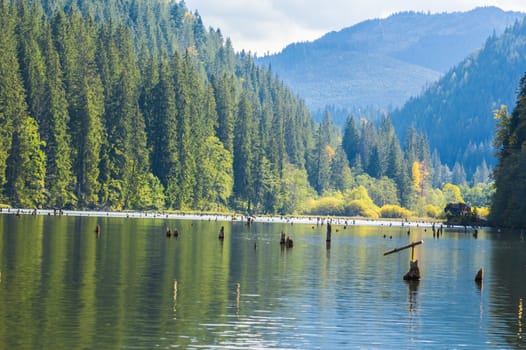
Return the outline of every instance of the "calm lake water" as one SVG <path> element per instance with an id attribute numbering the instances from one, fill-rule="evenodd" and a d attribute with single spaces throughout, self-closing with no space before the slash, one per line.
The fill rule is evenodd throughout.
<path id="1" fill-rule="evenodd" d="M 174 220 L 158 218 L 115 218 L 0 215 L 0 349 L 152 349 L 157 348 L 278 349 L 525 349 L 526 245 L 519 232 L 480 230 L 477 239 L 461 230 L 446 230 L 439 239 L 434 239 L 430 229 L 412 227 L 408 237 L 407 227 L 334 226 L 330 250 L 325 244 L 325 226 L 278 223 L 254 223 L 250 228 L 240 222 Z M 414 250 L 422 275 L 421 282 L 408 284 L 401 277 L 408 271 L 411 249 L 383 257 L 384 252 L 420 239 L 425 242 Z M 279 240 L 282 229 L 295 240 L 293 249 L 280 249 Z M 479 287 L 473 279 L 480 266 L 485 268 L 484 284 Z M 178 239 L 166 239 L 166 227 L 177 228 L 181 234 Z M 225 239 L 222 243 L 217 237 L 222 224 L 225 228 Z M 93 231 L 98 223 L 102 229 L 98 239 Z"/>

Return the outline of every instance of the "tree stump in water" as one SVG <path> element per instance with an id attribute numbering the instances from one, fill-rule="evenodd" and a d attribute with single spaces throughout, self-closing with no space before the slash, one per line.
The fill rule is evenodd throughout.
<path id="1" fill-rule="evenodd" d="M 483 281 L 483 268 L 480 268 L 475 277 L 475 282 L 480 283 Z"/>
<path id="2" fill-rule="evenodd" d="M 420 280 L 420 272 L 418 266 L 418 261 L 416 260 L 410 262 L 410 269 L 403 277 L 404 280 L 409 281 L 416 281 Z"/>

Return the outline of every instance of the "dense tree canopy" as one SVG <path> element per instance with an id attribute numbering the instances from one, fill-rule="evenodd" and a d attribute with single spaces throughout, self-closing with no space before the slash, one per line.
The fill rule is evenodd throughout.
<path id="1" fill-rule="evenodd" d="M 0 123 L 0 191 L 2 201 L 21 206 L 129 209 L 164 208 L 210 210 L 232 207 L 275 212 L 278 205 L 277 198 L 271 198 L 285 183 L 283 172 L 285 164 L 303 170 L 312 142 L 313 123 L 302 102 L 268 71 L 257 67 L 249 53 L 235 54 L 229 40 L 224 40 L 219 30 L 206 30 L 198 13 L 190 13 L 184 3 L 139 0 L 102 2 L 58 0 L 16 1 L 5 0 L 0 3 Z"/>
<path id="2" fill-rule="evenodd" d="M 511 115 L 508 114 L 507 108 L 503 106 L 495 114 L 498 123 L 498 127 L 495 138 L 495 145 L 497 149 L 497 153 L 498 163 L 494 170 L 494 174 L 496 191 L 493 198 L 491 213 L 491 218 L 494 223 L 499 225 L 525 227 L 526 225 L 526 205 L 523 198 L 526 194 L 526 150 L 524 146 L 526 141 L 526 74 L 520 81 L 519 93 L 516 106 Z"/>
<path id="3" fill-rule="evenodd" d="M 198 13 L 188 11 L 184 3 L 140 0 L 95 2 L 86 0 L 36 0 L 32 1 L 0 0 L 0 201 L 17 206 L 59 208 L 213 210 L 233 209 L 253 213 L 317 213 L 378 216 L 410 215 L 401 205 L 425 216 L 424 205 L 433 205 L 436 214 L 445 203 L 441 188 L 450 181 L 466 182 L 462 167 L 447 168 L 435 152 L 431 157 L 426 136 L 409 127 L 402 148 L 389 117 L 379 118 L 378 126 L 349 116 L 342 132 L 333 124 L 328 110 L 319 124 L 314 123 L 302 100 L 293 94 L 270 70 L 257 67 L 250 52 L 234 53 L 229 39 L 224 39 L 219 30 L 205 29 Z M 478 176 L 481 182 L 487 182 L 489 169 L 481 166 Z M 484 196 L 473 190 L 469 198 L 484 203 Z"/>

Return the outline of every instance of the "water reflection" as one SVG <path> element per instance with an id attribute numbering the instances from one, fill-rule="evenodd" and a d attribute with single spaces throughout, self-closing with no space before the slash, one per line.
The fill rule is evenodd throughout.
<path id="1" fill-rule="evenodd" d="M 0 216 L 0 348 L 40 348 L 44 349 L 153 347 L 210 348 L 390 348 L 520 348 L 524 346 L 523 301 L 525 297 L 526 254 L 517 232 L 511 239 L 503 232 L 498 240 L 488 231 L 480 230 L 477 241 L 469 234 L 444 230 L 439 240 L 432 240 L 432 231 L 415 228 L 407 236 L 407 227 L 343 227 L 333 224 L 332 246 L 326 246 L 326 226 L 273 224 L 230 222 L 176 221 L 162 218 L 136 219 L 130 218 L 12 217 Z M 421 281 L 402 281 L 411 258 L 409 251 L 383 258 L 383 252 L 406 245 L 418 239 L 429 239 L 414 252 L 423 272 Z M 486 269 L 484 288 L 473 286 L 473 274 L 481 265 Z M 277 245 L 284 230 L 294 239 L 294 248 L 281 250 Z M 166 239 L 166 227 L 175 227 L 184 234 L 178 240 Z M 95 240 L 93 231 L 98 223 L 103 234 Z M 226 233 L 224 241 L 217 240 L 222 225 Z"/>
<path id="2" fill-rule="evenodd" d="M 511 230 L 503 230 L 499 232 L 501 239 L 493 240 L 492 259 L 491 265 L 494 270 L 493 276 L 494 280 L 492 286 L 496 292 L 490 295 L 491 302 L 490 313 L 496 318 L 504 318 L 507 329 L 502 335 L 509 346 L 521 348 L 526 345 L 526 343 L 523 338 L 522 323 L 522 301 L 526 296 L 526 283 L 524 279 L 526 275 L 526 253 L 525 246 L 522 242 L 521 233 Z"/>
<path id="3" fill-rule="evenodd" d="M 177 280 L 174 280 L 173 289 L 173 318 L 174 320 L 177 319 L 176 314 L 177 296 Z"/>
<path id="4" fill-rule="evenodd" d="M 407 280 L 404 282 L 408 285 L 409 293 L 409 312 L 412 313 L 415 311 L 416 299 L 418 288 L 420 281 L 416 280 Z"/>
<path id="5" fill-rule="evenodd" d="M 523 308 L 523 300 L 521 297 L 519 300 L 518 312 L 517 321 L 518 325 L 518 329 L 517 336 L 519 341 L 523 340 L 522 339 L 523 330 L 522 326 Z"/>

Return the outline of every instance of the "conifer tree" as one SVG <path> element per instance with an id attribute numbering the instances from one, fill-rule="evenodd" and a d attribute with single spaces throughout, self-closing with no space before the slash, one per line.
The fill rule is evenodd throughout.
<path id="1" fill-rule="evenodd" d="M 188 51 L 182 61 L 176 64 L 175 71 L 175 93 L 177 113 L 177 150 L 179 154 L 179 168 L 176 173 L 178 186 L 178 191 L 176 194 L 174 206 L 179 209 L 190 208 L 194 200 L 194 190 L 197 172 L 195 154 L 195 145 L 197 141 L 191 129 L 199 130 L 204 125 L 200 122 L 202 114 L 200 110 L 202 89 L 192 65 L 190 53 Z"/>
<path id="2" fill-rule="evenodd" d="M 45 203 L 44 182 L 46 172 L 45 163 L 45 155 L 42 149 L 44 144 L 40 139 L 37 122 L 32 117 L 26 117 L 21 120 L 17 124 L 13 139 L 12 151 L 8 161 L 9 168 L 7 188 L 8 192 L 14 203 L 22 207 L 31 208 L 39 207 Z"/>
<path id="3" fill-rule="evenodd" d="M 167 205 L 173 207 L 176 202 L 176 196 L 179 190 L 177 174 L 179 170 L 179 164 L 177 138 L 177 114 L 175 98 L 175 89 L 173 77 L 173 72 L 167 60 L 163 58 L 159 72 L 159 80 L 152 94 L 153 100 L 149 118 L 152 122 L 150 139 L 152 144 L 151 160 L 152 171 L 155 176 L 159 178 L 167 193 Z"/>
<path id="4" fill-rule="evenodd" d="M 346 121 L 343 131 L 342 143 L 342 147 L 347 157 L 349 165 L 352 167 L 356 167 L 356 159 L 359 155 L 359 132 L 357 128 L 353 117 L 349 116 Z"/>
<path id="5" fill-rule="evenodd" d="M 239 102 L 237 110 L 238 110 L 235 121 L 233 147 L 233 156 L 234 185 L 233 189 L 235 196 L 239 199 L 248 203 L 248 211 L 252 210 L 250 201 L 253 197 L 252 188 L 252 176 L 251 172 L 252 154 L 252 125 L 253 113 L 251 104 L 246 93 L 242 93 Z"/>
<path id="6" fill-rule="evenodd" d="M 20 68 L 17 57 L 17 39 L 15 35 L 15 23 L 16 16 L 13 10 L 9 6 L 8 1 L 1 1 L 0 4 L 0 67 L 0 177 L 0 189 L 4 187 L 7 181 L 6 173 L 8 169 L 7 159 L 12 152 L 12 143 L 15 126 L 27 117 L 27 105 L 25 99 L 25 92 L 20 73 Z"/>
<path id="7" fill-rule="evenodd" d="M 226 74 L 219 78 L 212 78 L 212 82 L 214 89 L 214 94 L 216 105 L 218 119 L 215 127 L 217 136 L 228 151 L 232 152 L 233 148 L 233 142 L 234 114 L 235 110 L 234 101 L 234 89 L 231 80 Z"/>
<path id="8" fill-rule="evenodd" d="M 68 128 L 69 119 L 68 106 L 63 81 L 63 75 L 59 61 L 59 57 L 52 39 L 50 29 L 47 29 L 44 44 L 44 50 L 46 57 L 46 67 L 47 69 L 45 91 L 47 91 L 46 107 L 42 117 L 41 128 L 41 134 L 45 143 L 45 149 L 47 162 L 46 167 L 46 187 L 49 193 L 49 206 L 60 208 L 67 206 L 72 206 L 76 205 L 76 198 L 74 194 L 75 184 L 75 180 L 72 172 L 71 149 L 71 140 Z"/>
<path id="9" fill-rule="evenodd" d="M 526 141 L 526 75 L 521 78 L 516 105 L 511 115 L 508 115 L 507 109 L 504 105 L 495 113 L 495 117 L 498 121 L 498 126 L 494 142 L 497 149 L 497 153 L 498 163 L 494 170 L 495 187 L 490 214 L 490 218 L 493 223 L 498 225 L 522 227 L 526 227 L 526 219 L 524 213 L 526 213 L 526 205 L 523 200 L 526 193 L 526 180 L 525 176 L 526 162 L 526 152 L 523 146 Z"/>

